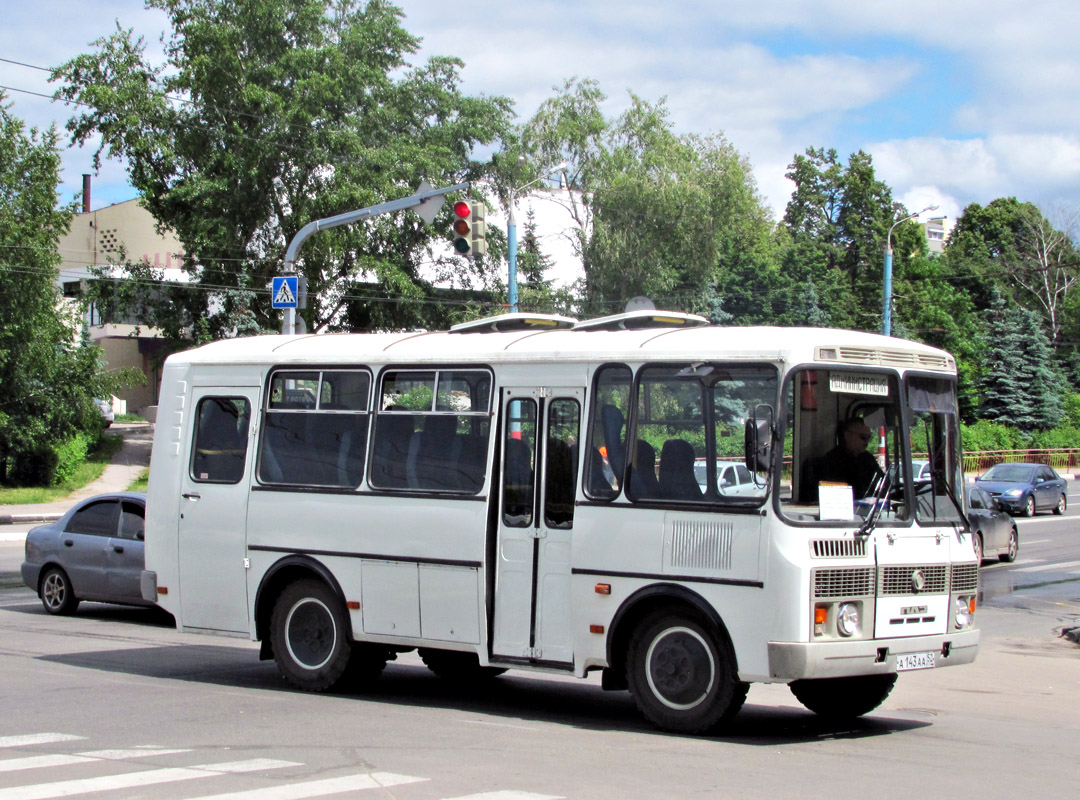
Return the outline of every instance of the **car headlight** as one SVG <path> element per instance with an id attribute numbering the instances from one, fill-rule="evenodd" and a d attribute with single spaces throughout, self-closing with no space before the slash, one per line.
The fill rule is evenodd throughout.
<path id="1" fill-rule="evenodd" d="M 971 624 L 975 604 L 974 597 L 956 597 L 954 611 L 954 622 L 955 628 L 960 629 L 967 627 Z"/>
<path id="2" fill-rule="evenodd" d="M 1011 497 L 1018 497 L 1022 495 L 1024 490 L 1020 489 L 1012 489 L 1002 493 L 1006 496 Z"/>
<path id="3" fill-rule="evenodd" d="M 860 615 L 858 606 L 853 603 L 844 603 L 839 607 L 836 620 L 838 632 L 843 636 L 850 637 L 859 631 L 860 623 Z"/>

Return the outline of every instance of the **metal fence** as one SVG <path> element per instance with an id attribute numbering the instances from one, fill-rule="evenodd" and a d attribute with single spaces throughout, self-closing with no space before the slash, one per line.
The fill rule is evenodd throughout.
<path id="1" fill-rule="evenodd" d="M 1059 471 L 1073 472 L 1080 468 L 1080 448 L 1006 450 L 969 452 L 964 454 L 963 467 L 965 473 L 976 474 L 982 473 L 995 464 L 1021 462 L 1045 464 Z"/>

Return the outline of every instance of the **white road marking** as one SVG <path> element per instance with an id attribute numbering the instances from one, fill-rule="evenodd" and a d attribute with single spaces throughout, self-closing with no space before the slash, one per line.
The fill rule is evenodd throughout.
<path id="1" fill-rule="evenodd" d="M 487 793 L 475 794 L 453 798 L 449 798 L 446 800 L 564 800 L 563 796 L 555 796 L 517 791 L 497 791 Z"/>
<path id="2" fill-rule="evenodd" d="M 177 754 L 191 752 L 189 749 L 140 748 L 90 751 L 79 753 L 75 755 L 105 760 L 125 760 L 172 754 Z"/>
<path id="3" fill-rule="evenodd" d="M 286 785 L 205 796 L 192 800 L 300 800 L 345 792 L 366 790 L 426 781 L 430 779 L 387 773 L 370 773 L 353 775 Z"/>
<path id="4" fill-rule="evenodd" d="M 53 754 L 10 759 L 0 761 L 0 772 L 11 772 L 23 770 L 65 766 L 89 762 L 96 759 L 88 757 Z"/>
<path id="5" fill-rule="evenodd" d="M 193 767 L 158 769 L 132 773 L 0 789 L 0 800 L 43 800 L 91 792 L 111 791 L 218 776 L 224 773 L 241 773 L 300 765 L 294 762 L 265 759 L 252 759 L 245 761 L 198 765 Z"/>
<path id="6" fill-rule="evenodd" d="M 57 733 L 40 733 L 38 734 L 20 735 L 0 737 L 0 748 L 9 747 L 17 747 L 31 745 L 81 740 L 87 738 L 81 736 Z"/>
<path id="7" fill-rule="evenodd" d="M 1018 568 L 1013 570 L 1015 572 L 1033 572 L 1057 570 L 1062 571 L 1069 571 L 1075 567 L 1080 567 L 1080 561 L 1072 561 L 1070 562 L 1042 563 L 1038 565 Z"/>

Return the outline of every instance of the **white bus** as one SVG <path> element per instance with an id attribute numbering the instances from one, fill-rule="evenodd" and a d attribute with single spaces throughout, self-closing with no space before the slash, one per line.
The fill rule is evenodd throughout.
<path id="1" fill-rule="evenodd" d="M 258 337 L 218 342 L 169 357 L 164 367 L 148 494 L 143 594 L 173 614 L 180 630 L 251 637 L 293 686 L 315 692 L 375 677 L 396 654 L 416 649 L 431 671 L 450 680 L 488 679 L 510 668 L 583 676 L 600 669 L 604 689 L 629 689 L 645 718 L 666 730 L 695 733 L 714 730 L 737 714 L 752 682 L 786 682 L 806 708 L 835 718 L 865 714 L 885 700 L 900 672 L 972 662 L 980 636 L 973 623 L 979 573 L 960 501 L 962 483 L 954 361 L 948 353 L 914 342 L 842 330 L 709 326 L 702 317 L 666 312 L 636 312 L 581 322 L 558 316 L 506 314 L 439 332 Z M 869 476 L 837 474 L 836 462 L 849 429 L 865 452 L 849 454 Z M 912 453 L 930 453 L 932 480 L 911 481 Z M 741 479 L 720 476 L 734 462 L 743 467 Z"/>

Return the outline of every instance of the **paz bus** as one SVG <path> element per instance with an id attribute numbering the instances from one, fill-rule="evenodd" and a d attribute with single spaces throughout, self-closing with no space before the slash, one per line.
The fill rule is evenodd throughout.
<path id="1" fill-rule="evenodd" d="M 644 717 L 662 729 L 690 734 L 715 730 L 737 714 L 752 683 L 786 683 L 806 708 L 834 719 L 866 714 L 885 700 L 900 673 L 970 663 L 980 639 L 974 621 L 979 569 L 962 507 L 955 362 L 948 353 L 919 343 L 843 330 L 711 326 L 703 317 L 673 312 L 638 311 L 591 320 L 523 313 L 504 314 L 435 332 L 268 336 L 221 341 L 170 356 L 164 364 L 148 491 L 143 595 L 174 615 L 179 630 L 251 637 L 291 685 L 312 692 L 373 680 L 397 654 L 414 650 L 440 678 L 474 682 L 517 669 L 584 677 L 599 670 L 603 689 L 628 690 Z M 826 473 L 840 435 L 854 419 L 864 433 L 874 479 L 864 488 Z M 914 453 L 930 459 L 932 480 L 911 480 Z"/>

